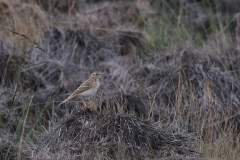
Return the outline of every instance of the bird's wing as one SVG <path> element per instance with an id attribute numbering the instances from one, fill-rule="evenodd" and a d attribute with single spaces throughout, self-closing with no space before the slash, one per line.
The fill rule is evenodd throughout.
<path id="1" fill-rule="evenodd" d="M 94 80 L 90 79 L 86 81 L 77 89 L 65 100 L 61 103 L 58 105 L 60 105 L 66 102 L 74 97 L 79 94 L 87 90 L 88 90 L 93 87 L 94 83 Z"/>
<path id="2" fill-rule="evenodd" d="M 94 84 L 93 85 L 94 81 L 92 79 L 88 79 L 90 80 L 85 81 L 82 85 L 71 94 L 73 96 L 77 95 L 83 92 L 92 88 Z"/>

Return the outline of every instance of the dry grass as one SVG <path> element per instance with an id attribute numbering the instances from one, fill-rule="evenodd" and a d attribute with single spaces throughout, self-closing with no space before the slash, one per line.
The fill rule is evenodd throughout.
<path id="1" fill-rule="evenodd" d="M 83 159 L 92 159 L 95 157 L 104 156 L 101 158 L 110 159 L 119 159 L 120 154 L 127 159 L 133 156 L 136 159 L 144 159 L 149 156 L 158 157 L 167 157 L 172 154 L 179 154 L 193 157 L 199 154 L 190 147 L 185 144 L 193 137 L 189 135 L 185 136 L 176 134 L 170 134 L 160 129 L 154 127 L 146 121 L 137 117 L 134 115 L 118 112 L 101 110 L 102 111 L 79 110 L 67 115 L 61 120 L 51 129 L 43 134 L 42 140 L 40 141 L 41 145 L 38 151 L 34 151 L 36 157 L 44 157 L 46 160 L 48 156 L 61 155 L 59 158 L 65 158 L 61 154 L 65 149 L 69 150 L 68 157 L 74 157 L 78 156 Z"/>
<path id="2" fill-rule="evenodd" d="M 2 26 L 0 33 L 0 85 L 0 159 L 14 159 L 18 156 L 24 159 L 138 159 L 199 159 L 199 153 L 204 157 L 224 159 L 238 159 L 240 127 L 239 123 L 240 95 L 240 57 L 238 44 L 240 27 L 239 16 L 235 6 L 240 3 L 236 0 L 234 5 L 224 1 L 202 1 L 198 3 L 187 1 L 142 1 L 125 2 L 121 1 L 101 1 L 97 3 L 93 1 L 58 0 L 47 3 L 39 0 L 31 2 L 27 1 L 4 1 L 0 3 L 0 22 Z M 78 101 L 71 101 L 60 107 L 54 107 L 75 89 L 96 69 L 106 74 L 100 79 L 101 85 L 95 98 L 88 102 L 90 109 L 82 110 Z M 32 103 L 28 105 L 32 95 Z M 225 9 L 228 4 L 229 10 Z"/>

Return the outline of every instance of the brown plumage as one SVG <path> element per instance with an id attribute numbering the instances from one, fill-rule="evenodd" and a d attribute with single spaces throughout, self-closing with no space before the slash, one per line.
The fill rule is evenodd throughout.
<path id="1" fill-rule="evenodd" d="M 58 105 L 58 106 L 62 104 L 75 97 L 76 96 L 78 96 L 84 99 L 87 99 L 93 97 L 96 93 L 99 86 L 99 82 L 98 77 L 102 75 L 103 75 L 103 73 L 97 72 L 93 72 L 88 80 L 87 80 L 77 89 L 65 100 Z"/>

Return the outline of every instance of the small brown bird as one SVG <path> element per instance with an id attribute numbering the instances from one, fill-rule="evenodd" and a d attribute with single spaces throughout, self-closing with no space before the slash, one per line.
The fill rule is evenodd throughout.
<path id="1" fill-rule="evenodd" d="M 84 99 L 87 99 L 93 97 L 95 95 L 100 84 L 99 83 L 99 79 L 98 81 L 99 76 L 103 75 L 105 74 L 95 71 L 97 72 L 93 72 L 88 80 L 87 80 L 77 89 L 65 100 L 58 105 L 59 106 L 64 103 L 73 98 L 76 96 L 78 96 Z M 83 101 L 85 108 L 86 106 L 86 105 L 84 101 Z"/>

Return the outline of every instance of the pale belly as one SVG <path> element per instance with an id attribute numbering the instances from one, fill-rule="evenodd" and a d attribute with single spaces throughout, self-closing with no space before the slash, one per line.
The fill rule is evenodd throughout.
<path id="1" fill-rule="evenodd" d="M 82 98 L 87 99 L 92 97 L 96 94 L 97 90 L 98 89 L 92 88 L 94 89 L 90 89 L 86 91 L 85 91 L 78 95 Z"/>

